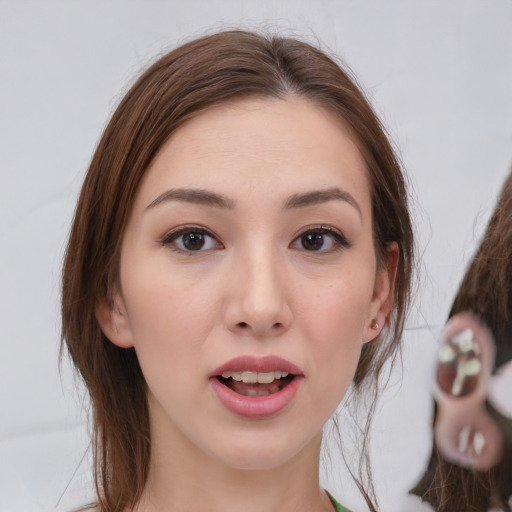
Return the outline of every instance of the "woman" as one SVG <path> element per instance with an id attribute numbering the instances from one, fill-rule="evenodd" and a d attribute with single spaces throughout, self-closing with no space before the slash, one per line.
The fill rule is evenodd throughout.
<path id="1" fill-rule="evenodd" d="M 103 134 L 83 185 L 70 236 L 63 272 L 63 339 L 88 388 L 93 406 L 95 473 L 99 511 L 214 510 L 346 510 L 318 485 L 318 465 L 322 428 L 352 384 L 356 393 L 372 386 L 375 399 L 382 365 L 397 354 L 408 303 L 413 253 L 411 228 L 403 173 L 380 124 L 356 85 L 334 61 L 318 50 L 297 40 L 233 31 L 199 38 L 167 54 L 151 66 L 124 97 Z M 358 483 L 373 511 L 371 483 Z"/>
<path id="2" fill-rule="evenodd" d="M 434 443 L 427 471 L 412 492 L 432 504 L 437 512 L 465 511 L 470 512 L 484 512 L 491 510 L 511 511 L 512 489 L 512 402 L 510 394 L 512 375 L 512 175 L 509 174 L 481 242 L 462 281 L 450 312 L 450 317 L 443 335 L 436 375 L 436 406 L 434 420 Z"/>

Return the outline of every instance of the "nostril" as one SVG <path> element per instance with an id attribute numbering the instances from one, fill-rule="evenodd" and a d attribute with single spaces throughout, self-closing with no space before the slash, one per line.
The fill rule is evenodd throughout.
<path id="1" fill-rule="evenodd" d="M 268 334 L 273 336 L 281 333 L 286 330 L 285 325 L 281 322 L 277 322 L 272 324 L 262 325 L 250 323 L 243 321 L 237 323 L 234 327 L 240 334 L 242 333 L 247 334 L 251 333 L 257 336 L 262 336 Z"/>

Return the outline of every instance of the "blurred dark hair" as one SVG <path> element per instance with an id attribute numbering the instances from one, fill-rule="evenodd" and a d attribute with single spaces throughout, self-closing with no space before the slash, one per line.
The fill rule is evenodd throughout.
<path id="1" fill-rule="evenodd" d="M 466 311 L 472 311 L 492 331 L 496 345 L 496 356 L 495 369 L 512 360 L 512 172 L 506 179 L 497 203 L 482 240 L 465 274 L 452 306 L 449 316 Z M 479 471 L 461 467 L 446 461 L 438 450 L 434 440 L 431 457 L 425 474 L 411 491 L 432 505 L 437 512 L 485 512 L 490 508 L 510 512 L 509 500 L 512 495 L 512 423 L 486 404 L 489 412 L 500 427 L 504 437 L 504 453 L 502 461 L 496 466 L 487 471 Z M 435 423 L 437 409 L 436 405 L 434 416 Z"/>

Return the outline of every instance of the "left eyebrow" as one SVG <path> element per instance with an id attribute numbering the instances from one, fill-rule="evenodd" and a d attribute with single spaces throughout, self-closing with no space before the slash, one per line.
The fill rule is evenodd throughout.
<path id="1" fill-rule="evenodd" d="M 329 189 L 312 191 L 300 194 L 295 194 L 289 197 L 285 203 L 284 208 L 289 209 L 301 208 L 321 204 L 332 200 L 336 200 L 345 202 L 352 206 L 358 213 L 361 218 L 362 218 L 361 208 L 351 194 L 336 187 Z"/>

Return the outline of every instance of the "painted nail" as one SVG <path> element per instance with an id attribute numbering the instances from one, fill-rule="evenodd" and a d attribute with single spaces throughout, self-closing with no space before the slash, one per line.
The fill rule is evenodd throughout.
<path id="1" fill-rule="evenodd" d="M 481 454 L 483 449 L 485 446 L 486 442 L 484 437 L 480 432 L 476 432 L 473 439 L 473 444 L 474 450 L 477 455 Z"/>
<path id="2" fill-rule="evenodd" d="M 464 426 L 459 433 L 458 446 L 459 452 L 466 455 L 471 456 L 477 456 L 481 455 L 484 448 L 485 449 L 486 441 L 482 433 L 478 431 L 473 431 L 470 426 Z"/>

